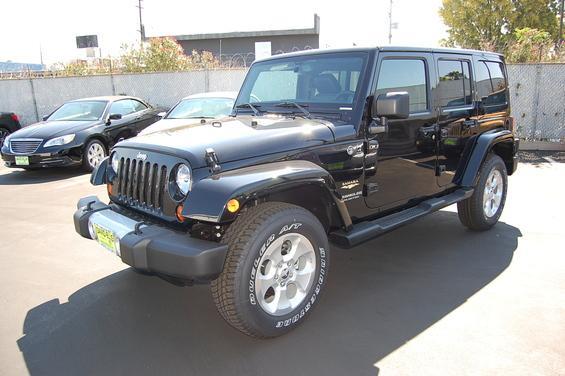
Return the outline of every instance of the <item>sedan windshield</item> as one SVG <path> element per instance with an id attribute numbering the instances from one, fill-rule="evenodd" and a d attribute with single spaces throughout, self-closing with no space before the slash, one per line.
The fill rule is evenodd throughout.
<path id="1" fill-rule="evenodd" d="M 202 118 L 216 118 L 226 116 L 231 113 L 234 102 L 234 100 L 229 98 L 201 98 L 185 99 L 178 103 L 169 113 L 166 117 L 168 119 L 179 119 Z"/>
<path id="2" fill-rule="evenodd" d="M 342 109 L 342 106 L 349 107 L 353 105 L 356 95 L 360 89 L 361 77 L 365 69 L 367 54 L 362 52 L 341 53 L 298 56 L 269 60 L 256 63 L 252 66 L 242 87 L 236 105 L 242 107 L 250 103 L 264 110 L 269 106 L 269 111 L 284 106 L 293 111 L 302 111 L 296 104 L 303 106 Z"/>
<path id="3" fill-rule="evenodd" d="M 78 101 L 76 102 L 69 102 L 64 104 L 48 117 L 48 121 L 56 120 L 77 121 L 99 120 L 103 115 L 107 102 L 101 101 Z"/>

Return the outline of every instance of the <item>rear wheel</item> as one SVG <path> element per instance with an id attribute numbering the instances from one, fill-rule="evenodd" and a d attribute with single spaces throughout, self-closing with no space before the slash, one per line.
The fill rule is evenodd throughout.
<path id="1" fill-rule="evenodd" d="M 0 127 L 0 148 L 2 147 L 5 139 L 10 133 L 11 132 L 7 129 L 3 127 Z"/>
<path id="2" fill-rule="evenodd" d="M 498 155 L 490 154 L 483 164 L 479 173 L 478 180 L 474 193 L 471 197 L 458 203 L 458 214 L 461 221 L 465 226 L 473 230 L 480 231 L 489 229 L 497 223 L 502 213 L 504 207 L 507 191 L 507 173 L 505 165 L 503 161 Z"/>
<path id="3" fill-rule="evenodd" d="M 93 171 L 102 161 L 106 157 L 107 153 L 104 144 L 100 141 L 95 139 L 88 142 L 84 150 L 83 157 L 83 169 L 87 171 Z"/>
<path id="4" fill-rule="evenodd" d="M 223 241 L 228 244 L 228 253 L 223 272 L 211 285 L 213 298 L 222 317 L 232 326 L 250 336 L 264 338 L 279 336 L 289 331 L 301 323 L 310 312 L 326 282 L 329 263 L 328 241 L 323 226 L 313 214 L 303 208 L 283 203 L 264 203 L 245 212 L 228 228 Z"/>

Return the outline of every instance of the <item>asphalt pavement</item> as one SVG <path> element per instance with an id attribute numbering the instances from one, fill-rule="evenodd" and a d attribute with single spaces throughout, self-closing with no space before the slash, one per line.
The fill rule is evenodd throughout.
<path id="1" fill-rule="evenodd" d="M 33 171 L 27 172 L 0 167 L 0 375 L 180 374 L 197 375 L 565 375 L 565 166 L 555 159 L 541 157 L 520 165 L 516 174 L 510 178 L 507 204 L 499 224 L 487 233 L 468 232 L 460 223 L 453 206 L 349 251 L 333 248 L 329 282 L 318 306 L 301 327 L 287 335 L 273 340 L 256 340 L 244 336 L 224 323 L 215 309 L 208 286 L 177 287 L 156 278 L 137 274 L 94 242 L 78 237 L 71 222 L 77 199 L 93 193 L 105 198 L 105 188 L 90 186 L 87 175 L 73 169 Z"/>

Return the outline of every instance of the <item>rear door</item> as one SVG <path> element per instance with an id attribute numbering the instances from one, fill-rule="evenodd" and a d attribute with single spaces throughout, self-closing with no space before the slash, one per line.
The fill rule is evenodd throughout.
<path id="1" fill-rule="evenodd" d="M 437 74 L 436 105 L 440 110 L 437 137 L 437 183 L 441 188 L 450 185 L 460 162 L 463 150 L 468 139 L 478 132 L 477 108 L 474 99 L 473 71 L 472 56 L 466 55 L 434 53 Z"/>
<path id="2" fill-rule="evenodd" d="M 434 194 L 437 190 L 435 171 L 436 156 L 433 135 L 436 117 L 432 108 L 431 84 L 435 79 L 435 75 L 432 54 L 423 52 L 381 52 L 378 59 L 375 84 L 373 86 L 373 94 L 377 96 L 390 92 L 408 92 L 410 99 L 410 115 L 408 119 L 389 120 L 388 131 L 367 140 L 367 152 L 365 162 L 365 201 L 367 206 L 382 211 L 405 204 L 411 199 Z"/>

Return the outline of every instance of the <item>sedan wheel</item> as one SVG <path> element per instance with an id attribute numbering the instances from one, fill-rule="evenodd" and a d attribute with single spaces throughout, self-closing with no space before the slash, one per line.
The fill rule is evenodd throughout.
<path id="1" fill-rule="evenodd" d="M 89 142 L 85 150 L 84 159 L 83 157 L 84 162 L 83 164 L 85 169 L 88 171 L 94 170 L 102 161 L 106 156 L 106 150 L 104 146 L 99 140 L 94 140 Z"/>
<path id="2" fill-rule="evenodd" d="M 5 138 L 11 133 L 7 130 L 8 129 L 0 128 L 0 147 L 2 147 L 4 143 Z"/>

